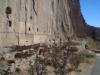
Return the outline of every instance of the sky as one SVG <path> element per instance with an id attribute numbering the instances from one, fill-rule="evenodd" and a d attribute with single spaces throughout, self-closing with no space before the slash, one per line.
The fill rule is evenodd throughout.
<path id="1" fill-rule="evenodd" d="M 80 0 L 81 10 L 82 13 L 84 18 L 85 18 L 85 20 L 88 24 L 96 27 L 100 27 L 100 0 Z"/>

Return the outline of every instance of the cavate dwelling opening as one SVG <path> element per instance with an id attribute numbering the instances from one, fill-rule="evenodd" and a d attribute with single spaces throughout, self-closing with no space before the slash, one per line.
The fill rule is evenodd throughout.
<path id="1" fill-rule="evenodd" d="M 12 10 L 10 6 L 9 5 L 6 9 L 6 14 L 11 14 L 12 12 Z"/>
<path id="2" fill-rule="evenodd" d="M 29 26 L 29 31 L 31 31 L 31 28 Z"/>
<path id="3" fill-rule="evenodd" d="M 32 16 L 30 16 L 31 21 L 32 20 Z"/>
<path id="4" fill-rule="evenodd" d="M 9 27 L 13 26 L 12 25 L 12 21 L 8 21 Z"/>
<path id="5" fill-rule="evenodd" d="M 39 31 L 38 27 L 37 29 L 37 33 Z"/>

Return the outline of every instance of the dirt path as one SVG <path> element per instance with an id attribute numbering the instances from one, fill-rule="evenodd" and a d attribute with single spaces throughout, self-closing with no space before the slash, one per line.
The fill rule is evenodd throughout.
<path id="1" fill-rule="evenodd" d="M 96 57 L 96 65 L 95 65 L 91 75 L 100 75 L 100 54 L 97 54 Z"/>

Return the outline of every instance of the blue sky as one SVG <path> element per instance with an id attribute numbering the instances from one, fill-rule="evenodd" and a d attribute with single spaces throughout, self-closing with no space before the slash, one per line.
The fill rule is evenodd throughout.
<path id="1" fill-rule="evenodd" d="M 100 0 L 80 0 L 81 8 L 81 10 L 86 22 L 91 25 L 93 26 L 100 27 Z"/>

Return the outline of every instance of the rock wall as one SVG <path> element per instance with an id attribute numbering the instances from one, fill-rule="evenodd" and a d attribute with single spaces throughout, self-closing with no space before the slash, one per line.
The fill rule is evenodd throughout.
<path id="1" fill-rule="evenodd" d="M 85 34 L 85 22 L 80 11 L 80 7 L 79 0 L 0 0 L 0 46 L 4 46 L 19 45 L 28 45 L 36 43 L 49 43 L 63 41 L 67 40 L 68 37 L 72 37 L 76 35 L 77 36 L 84 36 Z"/>

